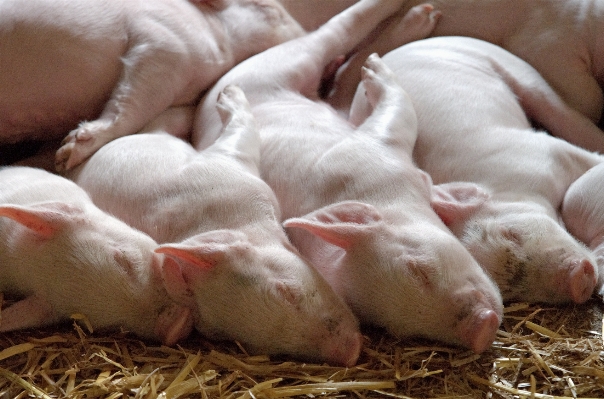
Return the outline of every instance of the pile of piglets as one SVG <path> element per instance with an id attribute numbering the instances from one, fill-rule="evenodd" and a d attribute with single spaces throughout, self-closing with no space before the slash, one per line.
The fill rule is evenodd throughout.
<path id="1" fill-rule="evenodd" d="M 0 3 L 0 151 L 8 152 L 13 144 L 48 141 L 50 150 L 0 169 L 0 290 L 10 300 L 0 313 L 0 332 L 42 326 L 84 316 L 95 329 L 121 328 L 170 346 L 187 337 L 194 328 L 206 338 L 238 341 L 248 352 L 280 355 L 351 367 L 362 353 L 362 325 L 374 325 L 400 338 L 421 337 L 484 352 L 494 343 L 506 302 L 583 303 L 604 290 L 604 156 L 604 134 L 597 126 L 603 102 L 597 65 L 587 71 L 578 62 L 597 64 L 599 48 L 583 30 L 591 26 L 604 29 L 604 9 L 592 14 L 579 11 L 595 7 L 595 0 L 548 1 L 490 0 L 479 2 L 436 0 L 430 4 L 408 0 L 204 0 L 100 1 L 7 0 Z M 567 79 L 546 61 L 559 51 L 563 65 L 572 65 Z M 506 30 L 488 21 L 507 13 Z M 542 17 L 528 29 L 529 8 Z M 586 53 L 568 53 L 568 42 Z M 550 37 L 564 37 L 567 44 L 554 44 Z"/>

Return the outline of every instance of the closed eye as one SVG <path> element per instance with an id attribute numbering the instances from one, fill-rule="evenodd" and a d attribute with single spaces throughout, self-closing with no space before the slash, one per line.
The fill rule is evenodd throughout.
<path id="1" fill-rule="evenodd" d="M 125 273 L 131 277 L 134 277 L 134 268 L 132 264 L 129 260 L 128 257 L 124 251 L 122 250 L 116 249 L 114 255 L 114 259 L 121 269 L 123 269 Z"/>

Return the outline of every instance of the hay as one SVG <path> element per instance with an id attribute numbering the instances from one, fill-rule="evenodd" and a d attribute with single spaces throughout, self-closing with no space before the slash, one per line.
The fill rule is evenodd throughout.
<path id="1" fill-rule="evenodd" d="M 352 368 L 335 367 L 260 356 L 250 356 L 236 343 L 211 343 L 196 335 L 174 348 L 153 345 L 139 340 L 125 332 L 107 334 L 97 331 L 91 333 L 83 320 L 74 321 L 73 325 L 0 335 L 0 398 L 103 398 L 110 399 L 243 398 L 469 398 L 604 398 L 604 368 L 601 299 L 595 299 L 582 306 L 552 307 L 518 304 L 506 307 L 504 319 L 496 341 L 490 350 L 479 356 L 462 349 L 419 340 L 398 340 L 378 330 L 367 330 L 366 345 L 358 365 Z"/>

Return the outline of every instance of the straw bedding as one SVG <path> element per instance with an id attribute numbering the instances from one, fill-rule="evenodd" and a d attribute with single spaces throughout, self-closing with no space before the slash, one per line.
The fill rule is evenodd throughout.
<path id="1" fill-rule="evenodd" d="M 462 349 L 420 340 L 398 340 L 379 330 L 366 330 L 365 349 L 356 367 L 346 368 L 298 362 L 293 359 L 248 355 L 238 343 L 208 341 L 196 335 L 172 348 L 141 341 L 126 332 L 105 333 L 91 330 L 80 317 L 70 325 L 0 335 L 0 398 L 131 398 L 136 399 L 217 398 L 498 398 L 604 398 L 604 357 L 602 337 L 602 298 L 595 298 L 585 304 L 562 307 L 547 307 L 524 304 L 512 304 L 508 306 L 496 341 L 490 350 L 480 355 Z"/>

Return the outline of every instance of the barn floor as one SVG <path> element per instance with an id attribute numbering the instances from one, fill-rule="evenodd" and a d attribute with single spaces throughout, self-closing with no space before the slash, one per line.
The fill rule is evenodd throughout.
<path id="1" fill-rule="evenodd" d="M 89 330 L 81 320 L 58 328 L 0 334 L 0 399 L 33 397 L 50 398 L 141 398 L 281 398 L 288 397 L 311 398 L 598 398 L 604 398 L 604 355 L 602 337 L 602 311 L 604 307 L 601 298 L 595 298 L 582 306 L 550 307 L 521 304 L 507 306 L 498 338 L 490 350 L 478 356 L 465 350 L 419 340 L 398 340 L 378 330 L 366 330 L 366 345 L 358 365 L 348 369 L 259 356 L 249 356 L 237 343 L 217 343 L 195 336 L 173 348 L 155 346 L 141 341 L 124 332 L 109 334 Z"/>

